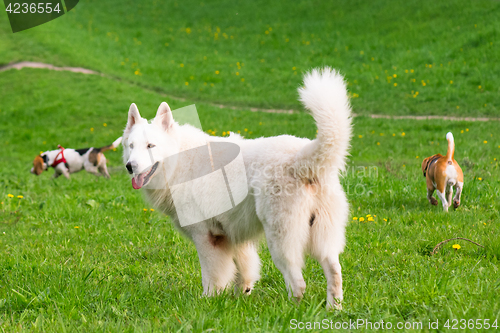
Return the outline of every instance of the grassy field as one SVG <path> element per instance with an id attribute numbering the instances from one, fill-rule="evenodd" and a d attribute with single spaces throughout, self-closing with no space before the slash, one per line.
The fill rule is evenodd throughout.
<path id="1" fill-rule="evenodd" d="M 283 278 L 272 262 L 266 246 L 262 243 L 262 277 L 250 297 L 236 297 L 231 291 L 214 298 L 202 298 L 201 276 L 195 247 L 177 233 L 164 217 L 151 209 L 133 188 L 121 160 L 121 149 L 107 152 L 110 181 L 84 173 L 75 174 L 70 181 L 51 178 L 52 170 L 37 177 L 29 173 L 34 155 L 58 145 L 77 148 L 108 145 L 122 133 L 130 103 L 135 101 L 144 117 L 152 118 L 160 102 L 165 100 L 174 108 L 196 103 L 204 130 L 220 135 L 225 131 L 240 131 L 247 139 L 284 133 L 313 138 L 317 132 L 311 117 L 304 113 L 278 114 L 244 111 L 249 106 L 299 108 L 295 94 L 303 71 L 315 65 L 331 65 L 341 69 L 349 79 L 355 113 L 487 115 L 498 116 L 498 19 L 498 2 L 479 1 L 471 3 L 453 1 L 442 4 L 427 2 L 340 2 L 336 5 L 299 3 L 294 6 L 256 2 L 239 7 L 230 2 L 168 4 L 168 11 L 159 5 L 134 2 L 115 7 L 109 2 L 82 2 L 69 14 L 42 27 L 11 35 L 5 17 L 0 15 L 0 63 L 28 60 L 93 68 L 110 76 L 106 77 L 29 69 L 0 72 L 0 288 L 0 327 L 4 331 L 60 332 L 65 331 L 193 331 L 254 332 L 289 331 L 291 320 L 347 322 L 360 319 L 373 322 L 422 322 L 422 331 L 432 331 L 427 322 L 439 320 L 441 332 L 447 319 L 481 319 L 500 320 L 499 235 L 500 138 L 498 122 L 419 121 L 355 118 L 349 167 L 343 181 L 351 206 L 345 253 L 341 257 L 344 279 L 344 311 L 325 312 L 325 281 L 321 267 L 309 258 L 303 273 L 307 284 L 304 300 L 298 305 L 287 299 Z M 424 157 L 446 151 L 445 135 L 449 130 L 455 134 L 456 156 L 466 175 L 461 208 L 446 214 L 426 201 L 425 182 L 419 165 Z M 465 237 L 484 245 L 483 249 L 464 241 L 449 242 L 434 256 L 429 255 L 436 243 L 455 237 Z M 242 110 L 214 107 L 216 102 L 242 106 Z M 407 96 L 418 85 L 418 97 Z M 183 96 L 186 100 L 170 98 L 165 95 Z M 468 10 L 454 15 L 466 5 Z"/>
<path id="2" fill-rule="evenodd" d="M 210 1 L 83 1 L 65 16 L 37 28 L 12 35 L 5 15 L 0 17 L 0 63 L 23 60 L 34 60 L 63 65 L 83 66 L 175 95 L 188 97 L 196 101 L 215 101 L 233 105 L 275 107 L 300 109 L 296 99 L 296 87 L 300 84 L 301 73 L 312 67 L 328 65 L 341 69 L 348 77 L 356 113 L 405 114 L 438 114 L 497 115 L 500 107 L 498 99 L 500 80 L 496 73 L 500 72 L 500 2 L 491 0 L 435 2 L 430 0 L 388 1 L 303 1 L 291 5 L 283 1 L 263 1 L 237 2 L 226 0 Z"/>

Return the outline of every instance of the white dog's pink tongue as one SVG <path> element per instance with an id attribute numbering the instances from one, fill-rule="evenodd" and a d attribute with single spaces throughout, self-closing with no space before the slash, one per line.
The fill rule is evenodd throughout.
<path id="1" fill-rule="evenodd" d="M 133 178 L 132 179 L 132 185 L 134 189 L 139 189 L 143 186 L 144 178 L 142 174 L 137 176 Z"/>

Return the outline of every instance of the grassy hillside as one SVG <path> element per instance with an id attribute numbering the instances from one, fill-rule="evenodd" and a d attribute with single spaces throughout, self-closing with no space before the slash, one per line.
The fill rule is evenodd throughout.
<path id="1" fill-rule="evenodd" d="M 81 1 L 76 8 L 61 18 L 34 29 L 12 34 L 5 15 L 0 15 L 0 64 L 23 60 L 35 60 L 62 65 L 82 66 L 158 89 L 169 94 L 187 97 L 197 101 L 222 102 L 231 105 L 257 106 L 300 109 L 295 94 L 303 72 L 312 67 L 329 65 L 339 69 L 346 74 L 356 113 L 403 114 L 449 114 L 497 116 L 500 106 L 496 97 L 499 93 L 500 3 L 488 0 L 471 1 L 457 0 L 442 2 L 426 0 L 395 1 L 301 1 L 297 2 L 267 1 L 236 2 L 226 0 L 210 1 Z"/>

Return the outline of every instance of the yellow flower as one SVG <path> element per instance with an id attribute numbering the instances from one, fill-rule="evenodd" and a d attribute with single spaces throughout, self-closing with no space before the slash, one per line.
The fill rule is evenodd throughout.
<path id="1" fill-rule="evenodd" d="M 470 131 L 468 130 L 470 129 L 466 128 L 466 132 Z"/>
<path id="2" fill-rule="evenodd" d="M 151 208 L 150 211 L 153 212 L 154 212 L 154 209 Z"/>
<path id="3" fill-rule="evenodd" d="M 395 88 L 397 85 L 397 83 L 394 83 Z"/>
<path id="4" fill-rule="evenodd" d="M 488 144 L 487 143 L 486 139 L 485 141 L 483 141 L 484 144 Z"/>
<path id="5" fill-rule="evenodd" d="M 452 84 L 453 84 L 453 81 L 451 79 L 449 83 Z"/>
<path id="6" fill-rule="evenodd" d="M 372 217 L 368 217 L 368 221 L 370 222 L 374 221 L 374 218 Z"/>
<path id="7" fill-rule="evenodd" d="M 461 133 L 464 133 L 464 130 L 461 130 Z"/>
<path id="8" fill-rule="evenodd" d="M 372 215 L 371 214 L 367 214 L 366 217 L 371 217 Z"/>
<path id="9" fill-rule="evenodd" d="M 184 67 L 184 64 L 182 63 L 181 62 L 180 67 Z"/>
<path id="10" fill-rule="evenodd" d="M 215 72 L 216 76 L 217 75 L 220 73 L 217 69 Z"/>
<path id="11" fill-rule="evenodd" d="M 17 197 L 18 199 L 22 199 L 24 197 L 22 195 L 18 195 Z"/>
<path id="12" fill-rule="evenodd" d="M 293 68 L 292 66 L 292 70 L 295 71 L 296 69 L 295 65 Z"/>
<path id="13" fill-rule="evenodd" d="M 359 138 L 362 138 L 364 136 L 362 135 L 358 135 Z"/>
<path id="14" fill-rule="evenodd" d="M 107 127 L 107 123 L 103 123 L 103 126 L 106 127 Z"/>
<path id="15" fill-rule="evenodd" d="M 380 145 L 380 142 L 377 142 L 377 145 Z"/>
<path id="16" fill-rule="evenodd" d="M 190 28 L 186 28 L 186 33 L 189 34 L 191 33 L 191 29 Z"/>
<path id="17" fill-rule="evenodd" d="M 401 132 L 403 133 L 400 135 L 405 136 L 405 132 Z"/>
<path id="18" fill-rule="evenodd" d="M 6 195 L 10 198 L 13 198 L 15 196 L 11 194 Z"/>
<path id="19" fill-rule="evenodd" d="M 78 226 L 73 227 L 76 229 L 77 229 L 80 227 Z"/>
<path id="20" fill-rule="evenodd" d="M 419 157 L 420 156 L 416 156 L 417 160 Z"/>
<path id="21" fill-rule="evenodd" d="M 185 85 L 188 86 L 189 84 L 189 82 L 185 82 Z"/>
<path id="22" fill-rule="evenodd" d="M 481 181 L 482 181 L 482 178 L 481 177 L 477 177 L 478 180 Z"/>
<path id="23" fill-rule="evenodd" d="M 243 78 L 241 78 L 241 82 L 244 82 L 246 80 Z"/>
<path id="24" fill-rule="evenodd" d="M 365 220 L 364 217 L 360 217 L 359 220 L 361 222 L 363 222 Z"/>
<path id="25" fill-rule="evenodd" d="M 93 132 L 94 130 L 94 128 L 90 128 L 90 131 Z"/>
<path id="26" fill-rule="evenodd" d="M 481 89 L 481 85 L 480 86 L 479 84 L 478 89 Z"/>
<path id="27" fill-rule="evenodd" d="M 387 219 L 386 218 L 382 219 L 386 222 L 387 222 Z"/>
<path id="28" fill-rule="evenodd" d="M 243 130 L 246 132 L 249 130 L 246 128 Z"/>
<path id="29" fill-rule="evenodd" d="M 394 133 L 392 134 L 393 138 L 396 134 Z"/>
<path id="30" fill-rule="evenodd" d="M 147 212 L 147 209 L 145 208 L 142 210 L 145 212 Z"/>
<path id="31" fill-rule="evenodd" d="M 458 244 L 455 244 L 451 247 L 454 248 L 456 250 L 460 249 L 462 247 Z"/>
<path id="32" fill-rule="evenodd" d="M 353 217 L 354 222 L 355 221 L 358 220 L 358 217 Z"/>
<path id="33" fill-rule="evenodd" d="M 486 223 L 482 223 L 485 225 L 486 225 Z"/>

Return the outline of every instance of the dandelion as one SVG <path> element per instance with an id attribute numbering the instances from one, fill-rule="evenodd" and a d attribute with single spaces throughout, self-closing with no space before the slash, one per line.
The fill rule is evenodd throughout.
<path id="1" fill-rule="evenodd" d="M 360 217 L 359 220 L 361 222 L 363 222 L 365 220 L 364 217 Z"/>
<path id="2" fill-rule="evenodd" d="M 398 84 L 396 83 L 394 83 L 395 88 Z"/>
<path id="3" fill-rule="evenodd" d="M 456 250 L 457 250 L 461 248 L 462 247 L 458 244 L 455 244 L 451 247 Z"/>
<path id="4" fill-rule="evenodd" d="M 154 209 L 151 208 L 150 211 L 153 212 L 154 212 Z"/>
<path id="5" fill-rule="evenodd" d="M 486 139 L 485 141 L 483 141 L 484 144 L 488 144 L 487 143 Z"/>
<path id="6" fill-rule="evenodd" d="M 483 222 L 484 226 L 485 225 L 487 224 Z"/>
<path id="7" fill-rule="evenodd" d="M 18 199 L 22 199 L 24 197 L 22 195 L 18 195 L 17 197 Z"/>
<path id="8" fill-rule="evenodd" d="M 107 123 L 103 123 L 103 126 L 106 127 L 107 127 Z"/>
<path id="9" fill-rule="evenodd" d="M 459 106 L 456 106 L 457 109 L 459 109 Z"/>
<path id="10" fill-rule="evenodd" d="M 296 69 L 295 65 L 293 68 L 292 66 L 292 70 L 295 71 Z"/>
<path id="11" fill-rule="evenodd" d="M 373 57 L 371 57 L 371 61 L 374 61 L 376 59 Z"/>
<path id="12" fill-rule="evenodd" d="M 420 158 L 418 157 L 420 156 L 416 156 L 416 159 Z"/>
<path id="13" fill-rule="evenodd" d="M 382 219 L 386 222 L 387 222 L 387 219 L 386 218 Z"/>
<path id="14" fill-rule="evenodd" d="M 393 77 L 396 78 L 397 76 L 397 74 L 393 74 Z"/>
<path id="15" fill-rule="evenodd" d="M 248 129 L 246 128 L 243 130 L 246 132 L 248 132 Z"/>
<path id="16" fill-rule="evenodd" d="M 366 217 L 371 217 L 372 215 L 371 214 L 367 214 Z"/>
<path id="17" fill-rule="evenodd" d="M 239 72 L 236 72 L 236 75 L 239 76 Z"/>
<path id="18" fill-rule="evenodd" d="M 478 89 L 481 89 L 482 88 L 480 84 L 478 87 Z"/>
<path id="19" fill-rule="evenodd" d="M 362 135 L 358 135 L 358 138 L 362 138 L 364 136 Z"/>
<path id="20" fill-rule="evenodd" d="M 400 135 L 405 136 L 405 132 L 401 132 L 403 133 Z"/>
<path id="21" fill-rule="evenodd" d="M 185 82 L 185 85 L 188 86 L 189 84 L 189 82 Z"/>
<path id="22" fill-rule="evenodd" d="M 215 73 L 217 75 L 220 73 L 219 70 L 216 70 Z"/>
<path id="23" fill-rule="evenodd" d="M 466 132 L 470 131 L 468 130 L 470 129 L 466 128 Z"/>
<path id="24" fill-rule="evenodd" d="M 15 196 L 11 194 L 6 195 L 10 198 L 13 198 Z"/>
<path id="25" fill-rule="evenodd" d="M 184 64 L 182 63 L 178 66 L 183 67 L 184 67 Z"/>
<path id="26" fill-rule="evenodd" d="M 358 220 L 358 217 L 353 217 L 354 222 L 355 221 Z"/>
<path id="27" fill-rule="evenodd" d="M 147 209 L 145 208 L 142 210 L 145 212 L 147 212 Z"/>
<path id="28" fill-rule="evenodd" d="M 377 145 L 380 145 L 380 142 L 377 142 Z"/>
<path id="29" fill-rule="evenodd" d="M 370 222 L 373 222 L 374 220 L 374 218 L 372 217 L 368 217 L 368 219 L 366 219 Z"/>
<path id="30" fill-rule="evenodd" d="M 392 135 L 393 137 L 397 135 L 395 134 L 394 132 Z"/>
<path id="31" fill-rule="evenodd" d="M 259 125 L 262 125 L 262 122 L 259 122 Z"/>
<path id="32" fill-rule="evenodd" d="M 190 28 L 186 28 L 185 30 L 187 34 L 190 34 L 191 33 L 191 29 Z"/>
<path id="33" fill-rule="evenodd" d="M 453 84 L 453 81 L 451 79 L 449 83 L 452 84 Z"/>
<path id="34" fill-rule="evenodd" d="M 79 229 L 79 226 L 76 226 L 73 228 L 78 229 Z"/>
<path id="35" fill-rule="evenodd" d="M 141 74 L 139 69 L 137 69 L 134 73 L 135 75 L 140 76 L 142 75 L 142 72 Z"/>
<path id="36" fill-rule="evenodd" d="M 241 82 L 244 82 L 246 80 L 243 78 L 241 78 Z"/>
<path id="37" fill-rule="evenodd" d="M 464 130 L 461 130 L 461 134 L 465 133 L 464 132 Z"/>
<path id="38" fill-rule="evenodd" d="M 94 128 L 90 128 L 90 131 L 93 132 L 94 130 Z"/>

